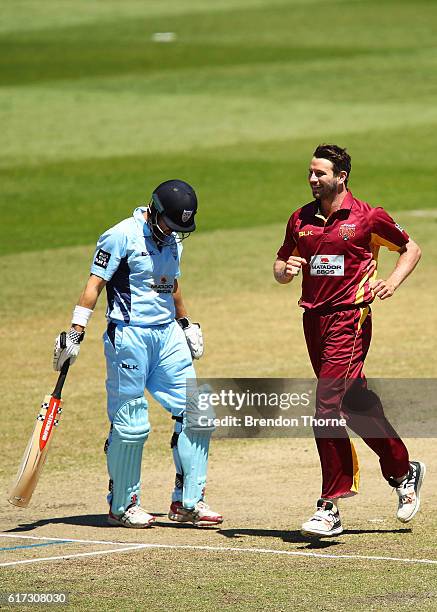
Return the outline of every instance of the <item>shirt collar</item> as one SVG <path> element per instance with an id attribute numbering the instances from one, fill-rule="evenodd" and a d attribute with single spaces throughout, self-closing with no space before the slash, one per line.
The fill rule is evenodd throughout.
<path id="1" fill-rule="evenodd" d="M 352 193 L 348 190 L 344 199 L 339 209 L 337 210 L 350 210 L 352 207 L 354 200 Z M 318 200 L 314 200 L 314 216 L 320 217 L 320 218 L 324 219 L 324 218 L 320 210 L 320 204 Z"/>
<path id="2" fill-rule="evenodd" d="M 340 208 L 341 209 L 345 209 L 350 210 L 352 207 L 354 200 L 352 193 L 348 190 L 346 195 L 344 199 Z"/>
<path id="3" fill-rule="evenodd" d="M 144 218 L 143 213 L 147 211 L 147 206 L 139 206 L 133 211 L 133 216 L 136 221 L 138 226 L 142 232 L 144 236 L 151 236 L 151 232 L 147 222 Z"/>

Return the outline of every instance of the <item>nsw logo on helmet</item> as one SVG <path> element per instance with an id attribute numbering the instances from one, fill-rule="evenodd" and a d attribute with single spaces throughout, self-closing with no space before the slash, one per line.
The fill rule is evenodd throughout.
<path id="1" fill-rule="evenodd" d="M 193 211 L 191 210 L 184 210 L 181 218 L 182 222 L 185 223 L 190 219 L 193 214 Z"/>

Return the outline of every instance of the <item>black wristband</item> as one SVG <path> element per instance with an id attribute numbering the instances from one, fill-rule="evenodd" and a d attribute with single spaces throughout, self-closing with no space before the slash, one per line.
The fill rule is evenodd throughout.
<path id="1" fill-rule="evenodd" d="M 177 319 L 177 322 L 181 327 L 184 330 L 190 326 L 191 324 L 190 320 L 186 317 L 182 317 L 182 318 Z"/>

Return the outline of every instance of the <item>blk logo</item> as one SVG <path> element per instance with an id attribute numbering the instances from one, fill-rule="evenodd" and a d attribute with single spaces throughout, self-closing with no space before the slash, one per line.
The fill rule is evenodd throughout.
<path id="1" fill-rule="evenodd" d="M 121 365 L 121 366 L 123 369 L 134 370 L 138 370 L 139 368 L 137 364 L 127 364 L 122 362 Z"/>

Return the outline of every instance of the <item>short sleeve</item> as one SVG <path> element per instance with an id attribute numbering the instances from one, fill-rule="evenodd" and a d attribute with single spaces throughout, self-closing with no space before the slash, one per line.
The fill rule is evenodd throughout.
<path id="1" fill-rule="evenodd" d="M 283 243 L 277 253 L 277 258 L 286 262 L 292 254 L 297 254 L 297 247 L 296 242 L 293 236 L 293 215 L 289 220 L 286 227 L 285 235 Z"/>
<path id="2" fill-rule="evenodd" d="M 370 221 L 371 233 L 371 243 L 377 245 L 386 247 L 392 251 L 397 251 L 409 241 L 409 236 L 403 228 L 393 220 L 391 216 L 381 207 L 372 209 Z"/>
<path id="3" fill-rule="evenodd" d="M 90 272 L 95 275 L 107 281 L 111 279 L 118 267 L 122 258 L 126 256 L 126 238 L 123 233 L 112 228 L 100 236 L 96 246 L 94 257 Z"/>

